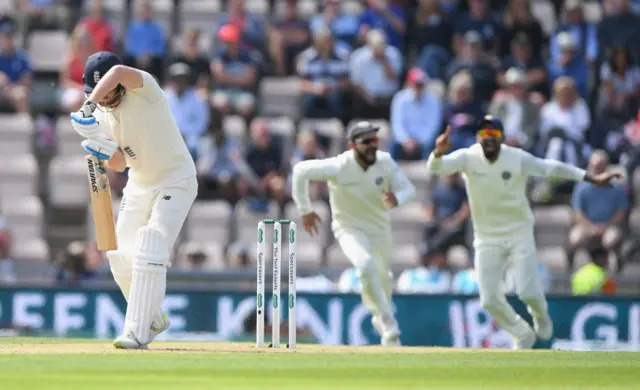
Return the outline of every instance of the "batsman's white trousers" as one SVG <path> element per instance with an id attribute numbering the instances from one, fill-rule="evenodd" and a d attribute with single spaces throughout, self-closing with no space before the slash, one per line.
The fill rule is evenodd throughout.
<path id="1" fill-rule="evenodd" d="M 145 226 L 158 230 L 164 235 L 169 251 L 173 247 L 191 207 L 197 195 L 198 189 L 196 176 L 182 180 L 172 185 L 153 191 L 144 191 L 130 184 L 125 187 L 116 225 L 116 230 L 118 246 L 118 250 L 129 257 L 136 252 L 136 235 L 139 228 Z"/>

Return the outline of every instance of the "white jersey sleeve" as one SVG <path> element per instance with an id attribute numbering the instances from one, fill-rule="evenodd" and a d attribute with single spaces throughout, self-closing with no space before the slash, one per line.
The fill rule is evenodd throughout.
<path id="1" fill-rule="evenodd" d="M 427 167 L 429 171 L 438 174 L 452 174 L 462 172 L 465 167 L 468 149 L 464 148 L 455 151 L 448 155 L 437 157 L 432 152 L 430 155 L 427 162 Z"/>
<path id="2" fill-rule="evenodd" d="M 340 171 L 340 164 L 338 159 L 334 157 L 332 158 L 317 160 L 310 160 L 302 161 L 294 165 L 292 175 L 292 196 L 301 215 L 309 214 L 313 211 L 309 194 L 309 181 L 328 181 L 338 176 Z"/>
<path id="3" fill-rule="evenodd" d="M 414 198 L 416 194 L 415 186 L 411 183 L 402 170 L 394 160 L 393 165 L 393 172 L 392 177 L 391 188 L 398 202 L 398 207 L 406 203 Z"/>
<path id="4" fill-rule="evenodd" d="M 529 176 L 562 179 L 577 181 L 582 181 L 586 175 L 586 171 L 577 167 L 563 163 L 559 161 L 547 159 L 541 159 L 536 157 L 525 151 L 521 151 L 522 155 L 522 167 L 523 173 Z"/>
<path id="5" fill-rule="evenodd" d="M 157 103 L 162 100 L 163 94 L 163 90 L 157 82 L 150 73 L 144 71 L 138 70 L 142 75 L 143 81 L 143 85 L 136 89 L 129 89 L 127 93 L 133 93 L 139 96 L 151 104 Z"/>

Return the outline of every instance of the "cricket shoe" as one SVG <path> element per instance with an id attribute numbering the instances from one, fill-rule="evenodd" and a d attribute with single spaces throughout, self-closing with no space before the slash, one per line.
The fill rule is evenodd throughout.
<path id="1" fill-rule="evenodd" d="M 533 330 L 527 329 L 526 333 L 525 333 L 519 337 L 516 337 L 515 343 L 513 349 L 516 350 L 528 350 L 532 348 L 536 341 L 536 335 Z"/>
<path id="2" fill-rule="evenodd" d="M 155 339 L 158 335 L 166 330 L 170 327 L 170 321 L 168 317 L 164 312 L 162 315 L 155 318 L 152 323 L 150 331 L 149 343 Z"/>
<path id="3" fill-rule="evenodd" d="M 553 324 L 550 317 L 547 313 L 544 317 L 540 318 L 533 316 L 533 320 L 534 330 L 537 336 L 541 340 L 546 341 L 550 340 L 553 334 Z"/>
<path id="4" fill-rule="evenodd" d="M 400 332 L 397 326 L 398 325 L 394 325 L 391 330 L 385 330 L 381 317 L 377 316 L 372 316 L 372 325 L 377 332 L 381 337 L 381 345 L 389 347 L 394 347 L 401 346 L 400 337 Z"/>
<path id="5" fill-rule="evenodd" d="M 117 349 L 147 349 L 147 344 L 141 344 L 137 339 L 132 331 L 130 331 L 125 334 L 118 337 L 113 341 L 113 346 Z"/>

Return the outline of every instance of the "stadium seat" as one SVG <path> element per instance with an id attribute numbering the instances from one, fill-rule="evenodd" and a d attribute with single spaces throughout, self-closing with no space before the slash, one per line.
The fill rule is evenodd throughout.
<path id="1" fill-rule="evenodd" d="M 59 72 L 63 65 L 69 48 L 69 38 L 66 32 L 61 30 L 54 31 L 35 31 L 30 34 L 28 38 L 28 50 L 34 72 Z"/>
<path id="2" fill-rule="evenodd" d="M 326 256 L 326 267 L 336 269 L 345 269 L 353 266 L 352 265 L 348 258 L 345 255 L 338 243 L 335 243 L 327 249 Z"/>
<path id="3" fill-rule="evenodd" d="M 416 188 L 416 201 L 425 201 L 429 198 L 429 193 L 435 180 L 433 175 L 427 171 L 425 161 L 417 161 L 413 162 L 398 162 L 398 164 L 407 177 Z"/>
<path id="4" fill-rule="evenodd" d="M 231 205 L 224 201 L 198 201 L 193 204 L 186 222 L 186 228 L 188 241 L 193 241 L 205 244 L 216 243 L 224 247 L 229 243 L 231 238 L 230 234 L 232 226 L 232 216 L 233 210 Z"/>
<path id="5" fill-rule="evenodd" d="M 37 196 L 21 198 L 10 202 L 2 202 L 2 214 L 5 218 L 8 226 L 10 227 L 13 238 L 17 240 L 25 240 L 42 237 L 43 233 L 44 219 L 44 212 L 42 203 Z"/>
<path id="6" fill-rule="evenodd" d="M 632 231 L 636 233 L 640 234 L 640 208 L 636 207 L 631 212 L 629 218 L 629 226 Z"/>
<path id="7" fill-rule="evenodd" d="M 315 119 L 305 118 L 300 121 L 298 128 L 300 132 L 309 131 L 313 132 L 318 136 L 328 138 L 330 142 L 328 152 L 328 156 L 336 156 L 344 150 L 345 146 L 345 130 L 340 120 L 335 118 L 329 119 Z"/>
<path id="8" fill-rule="evenodd" d="M 392 271 L 396 274 L 408 268 L 417 267 L 420 263 L 420 257 L 417 243 L 420 241 L 413 241 L 415 242 L 404 244 L 398 244 L 394 243 L 389 262 Z M 398 234 L 397 235 L 394 230 L 394 239 L 403 233 Z"/>
<path id="9" fill-rule="evenodd" d="M 551 247 L 555 246 L 566 247 L 569 233 L 572 223 L 572 210 L 570 206 L 564 205 L 558 206 L 536 207 L 533 210 L 535 221 L 536 240 L 538 247 Z"/>
<path id="10" fill-rule="evenodd" d="M 304 231 L 303 224 L 295 203 L 289 202 L 285 207 L 284 214 L 284 218 L 293 221 L 297 222 L 298 238 L 298 243 L 312 243 L 319 244 L 323 248 L 327 247 L 332 238 L 331 230 L 330 226 L 331 222 L 331 213 L 328 205 L 325 202 L 317 201 L 312 203 L 313 210 L 318 214 L 322 221 L 318 226 L 319 234 L 312 236 Z"/>
<path id="11" fill-rule="evenodd" d="M 272 136 L 274 136 L 281 144 L 283 156 L 283 161 L 285 168 L 289 169 L 288 165 L 295 146 L 295 126 L 293 122 L 290 118 L 283 116 L 270 118 L 261 118 L 267 121 L 269 130 Z"/>
<path id="12" fill-rule="evenodd" d="M 10 204 L 19 199 L 39 194 L 38 193 L 39 168 L 35 157 L 31 154 L 23 154 L 14 156 L 0 155 L 0 202 Z"/>
<path id="13" fill-rule="evenodd" d="M 15 7 L 15 3 L 14 0 L 0 0 L 0 12 L 4 15 L 8 14 L 12 11 L 13 11 Z"/>
<path id="14" fill-rule="evenodd" d="M 89 201 L 89 192 L 86 162 L 84 158 L 79 157 L 57 156 L 50 162 L 49 187 L 50 201 L 53 206 L 63 208 L 85 208 Z"/>
<path id="15" fill-rule="evenodd" d="M 188 28 L 196 28 L 208 35 L 214 35 L 218 28 L 218 24 L 214 22 L 216 19 L 216 15 L 222 11 L 222 5 L 220 0 L 184 0 L 180 3 L 181 7 L 181 11 L 179 13 L 181 32 Z M 208 49 L 206 52 L 210 52 Z"/>
<path id="16" fill-rule="evenodd" d="M 18 266 L 22 261 L 43 262 L 47 262 L 51 259 L 49 247 L 44 239 L 39 237 L 35 238 L 14 240 L 12 248 L 12 256 L 17 260 L 16 265 Z"/>
<path id="17" fill-rule="evenodd" d="M 194 249 L 200 249 L 205 253 L 206 257 L 205 263 L 198 269 L 209 270 L 216 270 L 225 268 L 226 263 L 223 248 L 223 244 L 210 240 L 206 242 L 189 241 L 179 245 L 176 261 L 172 266 L 182 269 L 192 269 L 187 259 L 187 254 Z"/>
<path id="18" fill-rule="evenodd" d="M 33 122 L 31 118 L 28 114 L 2 114 L 0 117 L 0 156 L 19 155 L 30 153 L 32 149 L 33 127 Z"/>
<path id="19" fill-rule="evenodd" d="M 236 239 L 250 248 L 255 248 L 257 239 L 257 227 L 258 221 L 266 219 L 280 219 L 280 217 L 277 203 L 275 201 L 271 201 L 268 206 L 268 211 L 264 213 L 252 210 L 247 200 L 240 200 L 235 207 Z M 267 237 L 272 237 L 273 231 L 271 226 L 267 226 Z M 267 239 L 267 252 L 271 251 L 269 249 L 271 241 Z M 252 255 L 252 259 L 256 258 Z"/>
<path id="20" fill-rule="evenodd" d="M 550 246 L 548 247 L 543 247 L 538 249 L 537 253 L 539 261 L 548 267 L 551 271 L 566 271 L 568 262 L 567 258 L 567 254 L 565 248 L 561 246 Z M 576 255 L 576 263 L 578 257 Z"/>
<path id="21" fill-rule="evenodd" d="M 235 139 L 241 147 L 245 148 L 248 142 L 247 125 L 245 121 L 241 116 L 225 116 L 222 123 L 223 129 L 227 137 L 231 137 Z"/>
<path id="22" fill-rule="evenodd" d="M 245 9 L 247 13 L 258 14 L 266 14 L 270 11 L 269 7 L 269 3 L 265 0 L 252 0 L 250 1 L 246 1 L 245 4 Z"/>
<path id="23" fill-rule="evenodd" d="M 260 85 L 259 97 L 261 104 L 261 110 L 262 115 L 283 115 L 297 121 L 300 114 L 299 110 L 301 93 L 300 88 L 300 80 L 296 77 L 280 78 L 282 77 L 266 77 L 261 80 Z"/>
<path id="24" fill-rule="evenodd" d="M 73 128 L 70 120 L 67 115 L 63 115 L 58 118 L 56 125 L 57 145 L 57 154 L 61 156 L 68 156 L 81 157 L 87 154 L 81 146 L 81 143 L 84 139 Z"/>
<path id="25" fill-rule="evenodd" d="M 446 255 L 447 259 L 447 264 L 454 269 L 465 269 L 470 264 L 470 260 L 469 253 L 468 249 L 460 245 L 456 245 L 449 249 Z"/>
<path id="26" fill-rule="evenodd" d="M 411 244 L 415 245 L 418 243 L 422 242 L 424 235 L 424 212 L 422 202 L 414 201 L 399 207 L 392 209 L 390 213 L 392 222 L 392 228 L 394 241 L 394 245 Z"/>

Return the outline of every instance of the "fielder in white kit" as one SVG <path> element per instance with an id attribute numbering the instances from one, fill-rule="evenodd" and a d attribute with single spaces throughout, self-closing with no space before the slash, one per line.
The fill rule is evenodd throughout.
<path id="1" fill-rule="evenodd" d="M 474 230 L 475 266 L 477 272 L 481 304 L 492 316 L 502 328 L 515 338 L 514 349 L 531 349 L 537 338 L 548 341 L 552 336 L 553 328 L 546 301 L 537 270 L 538 265 L 534 235 L 534 218 L 526 194 L 526 185 L 529 177 L 550 177 L 578 181 L 588 181 L 601 186 L 609 186 L 611 180 L 621 176 L 615 173 L 605 173 L 593 177 L 581 169 L 557 161 L 540 159 L 520 149 L 502 144 L 502 123 L 497 117 L 487 116 L 478 124 L 477 143 L 470 147 L 454 151 L 449 155 L 443 155 L 450 147 L 449 137 L 450 127 L 437 139 L 435 151 L 428 157 L 427 168 L 434 173 L 444 174 L 462 173 L 466 185 Z M 510 262 L 515 277 L 516 293 L 527 306 L 534 323 L 534 329 L 512 309 L 506 300 L 503 288 L 504 270 Z"/>
<path id="2" fill-rule="evenodd" d="M 108 52 L 97 52 L 87 59 L 84 75 L 85 90 L 87 100 L 79 112 L 70 114 L 74 130 L 87 139 L 81 143 L 86 151 L 106 161 L 107 168 L 120 172 L 129 167 L 129 177 L 122 201 L 116 227 L 118 250 L 106 252 L 113 276 L 128 302 L 124 331 L 113 343 L 116 348 L 133 349 L 145 348 L 160 333 L 169 327 L 168 318 L 162 311 L 170 253 L 194 200 L 197 194 L 196 168 L 179 131 L 161 87 L 149 73 L 124 66 L 115 54 Z"/>
<path id="3" fill-rule="evenodd" d="M 293 168 L 293 198 L 301 214 L 305 231 L 311 234 L 317 230 L 318 215 L 313 211 L 308 189 L 308 181 L 326 181 L 329 187 L 332 216 L 332 230 L 342 250 L 355 267 L 362 286 L 362 300 L 372 314 L 372 324 L 381 337 L 384 346 L 400 346 L 400 331 L 393 314 L 392 303 L 393 279 L 389 265 L 392 249 L 392 237 L 389 210 L 405 203 L 415 197 L 415 188 L 388 153 L 377 150 L 379 141 L 376 133 L 380 129 L 365 120 L 350 127 L 347 136 L 350 150 L 335 157 L 319 160 L 308 160 L 297 163 Z"/>

